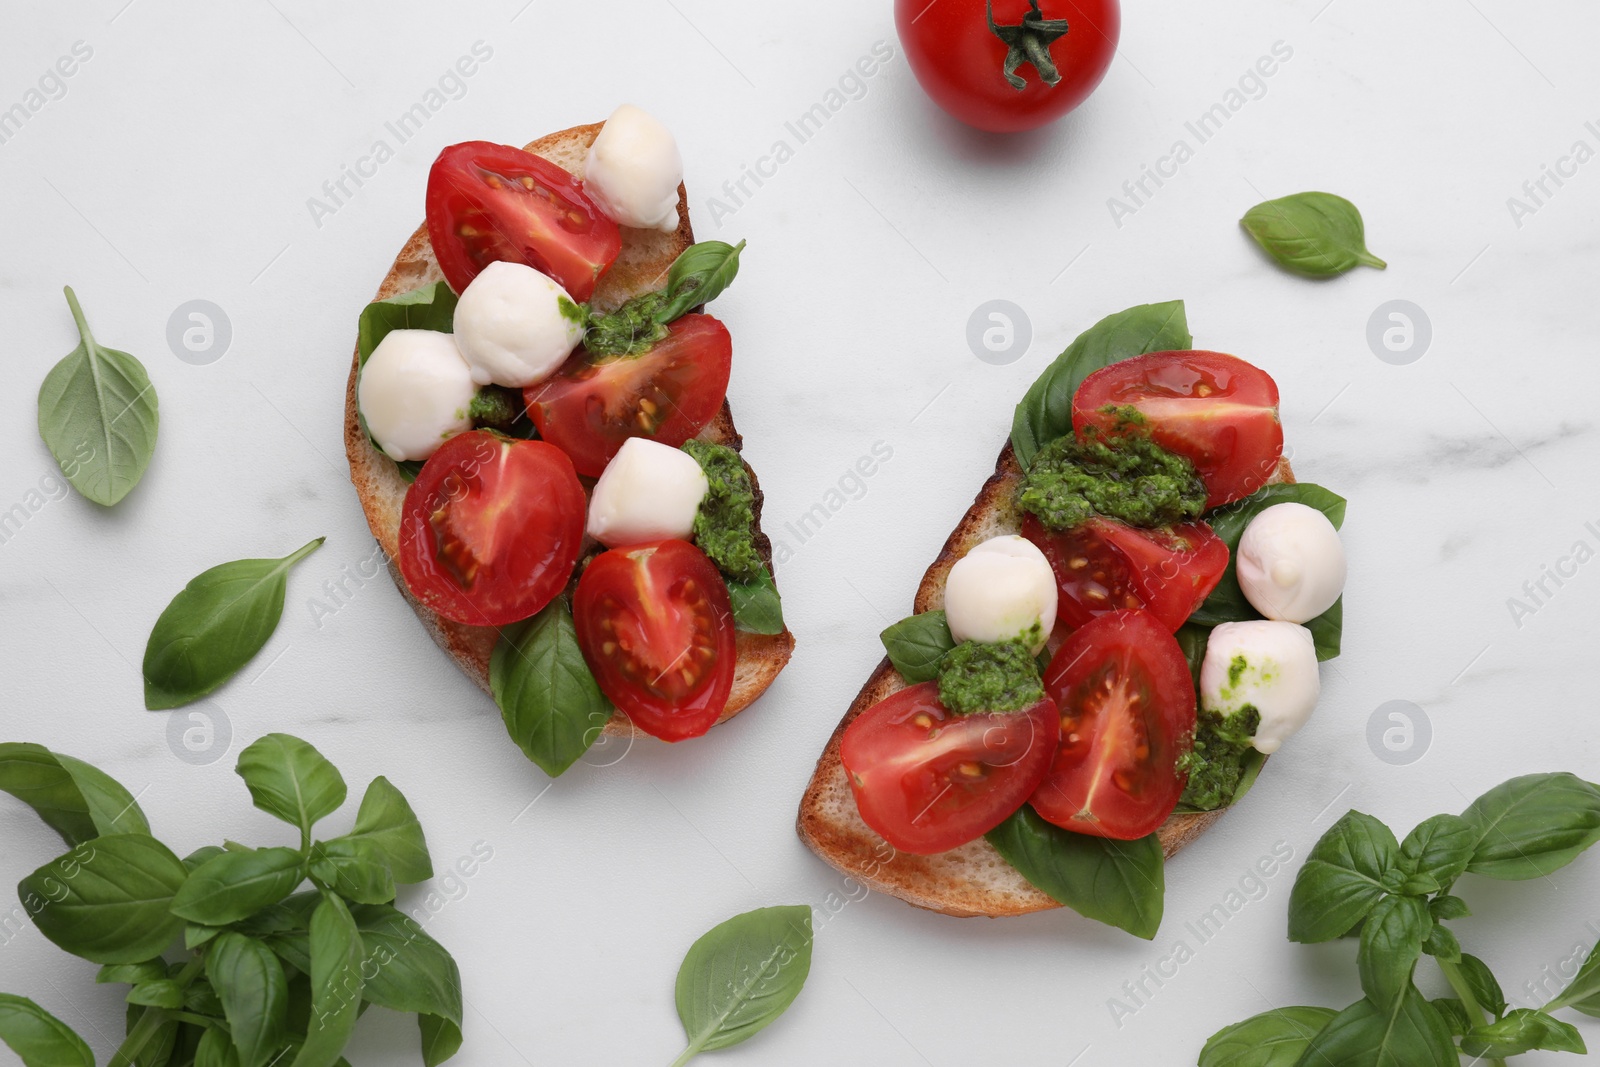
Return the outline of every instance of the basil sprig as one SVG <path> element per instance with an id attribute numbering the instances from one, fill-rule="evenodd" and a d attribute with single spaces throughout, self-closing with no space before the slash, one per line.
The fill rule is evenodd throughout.
<path id="1" fill-rule="evenodd" d="M 558 597 L 530 620 L 503 630 L 490 659 L 490 687 L 509 733 L 527 756 L 551 777 L 560 776 L 596 742 L 613 714 L 613 706 L 600 689 L 580 649 L 570 608 L 563 597 Z"/>
<path id="2" fill-rule="evenodd" d="M 150 462 L 157 441 L 159 418 L 157 395 L 142 363 L 130 354 L 98 345 L 72 288 L 64 290 L 80 339 L 79 345 L 52 368 L 43 381 L 38 396 L 38 431 L 67 479 L 86 498 L 105 507 L 116 504 L 139 483 Z"/>
<path id="3" fill-rule="evenodd" d="M 187 704 L 216 690 L 256 655 L 273 634 L 282 614 L 289 570 L 324 543 L 320 537 L 281 559 L 244 559 L 218 565 L 193 578 L 163 610 L 148 639 L 143 662 L 144 693 L 147 710 L 163 710 Z"/>
<path id="4" fill-rule="evenodd" d="M 736 277 L 744 240 L 734 247 L 718 240 L 693 245 L 680 254 L 669 269 L 666 288 L 639 295 L 611 312 L 587 312 L 584 347 L 595 356 L 631 356 L 643 353 L 667 335 L 669 325 L 696 306 L 708 303 L 728 288 Z"/>
<path id="5" fill-rule="evenodd" d="M 1564 1008 L 1600 1016 L 1600 948 L 1592 952 L 1564 991 L 1539 1009 L 1509 1009 L 1501 986 L 1484 960 L 1463 951 L 1459 939 L 1445 924 L 1469 915 L 1467 904 L 1452 891 L 1465 872 L 1503 880 L 1528 880 L 1559 870 L 1600 840 L 1600 788 L 1569 773 L 1529 775 L 1511 779 L 1475 800 L 1461 815 L 1441 814 L 1422 822 L 1401 841 L 1378 819 L 1357 811 L 1348 812 L 1317 842 L 1295 880 L 1289 903 L 1289 939 L 1306 943 L 1358 937 L 1357 972 L 1364 997 L 1341 1012 L 1309 1007 L 1276 1009 L 1221 1030 L 1205 1044 L 1198 1067 L 1364 1063 L 1456 1067 L 1464 1055 L 1493 1063 L 1531 1050 L 1586 1052 L 1580 1032 L 1551 1013 Z M 1430 1001 L 1417 989 L 1415 970 L 1425 955 L 1432 958 L 1455 995 Z"/>
<path id="6" fill-rule="evenodd" d="M 1366 249 L 1363 218 L 1354 204 L 1342 197 L 1328 193 L 1311 191 L 1267 201 L 1251 208 L 1241 220 L 1242 227 L 1278 264 L 1293 272 L 1312 277 L 1330 277 L 1344 273 L 1361 264 L 1383 270 L 1387 264 Z"/>
<path id="7" fill-rule="evenodd" d="M 396 884 L 424 880 L 433 874 L 422 829 L 402 793 L 383 777 L 369 785 L 350 834 L 313 841 L 314 826 L 341 807 L 347 792 L 340 772 L 306 741 L 270 733 L 242 751 L 236 768 L 258 807 L 300 830 L 301 847 L 207 846 L 183 861 L 149 833 L 144 814 L 122 786 L 87 765 L 32 744 L 0 744 L 0 787 L 30 803 L 72 849 L 22 880 L 17 893 L 42 935 L 64 950 L 101 965 L 97 982 L 128 984 L 127 1036 L 110 1062 L 119 1065 L 189 1062 L 204 1065 L 334 1067 L 365 1004 L 417 1014 L 424 1062 L 431 1067 L 451 1057 L 461 1044 L 462 1005 L 459 972 L 447 951 L 392 905 Z M 0 993 L 0 1038 L 30 1067 L 92 1067 L 93 1057 L 71 1028 L 22 997 Z M 128 797 L 125 810 L 107 814 L 108 798 Z M 186 948 L 171 961 L 165 958 L 180 931 Z M 348 860 L 325 867 L 322 857 Z M 381 901 L 368 890 L 383 886 Z"/>
<path id="8" fill-rule="evenodd" d="M 810 971 L 813 941 L 812 914 L 809 905 L 767 907 L 735 916 L 717 925 L 694 942 L 680 966 L 675 985 L 675 1003 L 689 1043 L 670 1067 L 680 1067 L 702 1052 L 726 1048 L 748 1040 L 784 1013 L 800 992 Z"/>
<path id="9" fill-rule="evenodd" d="M 1083 380 L 1092 373 L 1119 361 L 1150 352 L 1189 349 L 1194 343 L 1187 326 L 1185 308 L 1182 301 L 1139 305 L 1105 317 L 1080 335 L 1044 371 L 1016 406 L 1010 440 L 1021 468 L 1028 469 L 1040 447 L 1071 432 L 1072 401 Z"/>

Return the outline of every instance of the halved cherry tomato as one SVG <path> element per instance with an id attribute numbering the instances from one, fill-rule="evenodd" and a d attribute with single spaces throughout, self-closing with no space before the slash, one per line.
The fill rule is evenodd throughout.
<path id="1" fill-rule="evenodd" d="M 1156 529 L 1139 529 L 1101 516 L 1060 532 L 1051 532 L 1031 513 L 1022 524 L 1022 535 L 1041 549 L 1050 563 L 1059 587 L 1057 622 L 1075 629 L 1110 611 L 1141 608 L 1151 613 L 1171 632 L 1175 632 L 1213 590 L 1225 572 L 1229 558 L 1228 548 L 1205 521 Z"/>
<path id="2" fill-rule="evenodd" d="M 731 370 L 731 338 L 721 322 L 706 314 L 689 314 L 670 323 L 668 335 L 639 356 L 597 357 L 581 349 L 553 376 L 524 390 L 524 400 L 542 438 L 566 450 L 580 474 L 597 477 L 628 437 L 647 437 L 675 448 L 699 433 L 718 413 L 725 398 Z"/>
<path id="3" fill-rule="evenodd" d="M 1090 424 L 1114 433 L 1123 423 L 1114 408 L 1134 407 L 1145 417 L 1147 429 L 1155 443 L 1192 461 L 1208 490 L 1208 509 L 1245 497 L 1261 488 L 1276 470 L 1283 448 L 1283 433 L 1277 410 L 1279 397 L 1276 384 L 1266 372 L 1236 357 L 1211 351 L 1175 351 L 1151 353 L 1114 363 L 1086 377 L 1073 400 L 1073 425 L 1080 434 Z"/>
<path id="4" fill-rule="evenodd" d="M 1070 635 L 1053 657 L 1043 676 L 1045 690 L 1060 708 L 1060 742 L 1050 771 L 1029 801 L 1044 819 L 1073 832 L 1121 840 L 1136 840 L 1156 830 L 1176 808 L 1188 778 L 1176 768 L 1177 760 L 1191 745 L 1196 722 L 1196 696 L 1186 659 L 1173 636 L 1148 612 L 1133 610 L 1102 615 Z"/>
<path id="5" fill-rule="evenodd" d="M 579 646 L 603 693 L 641 729 L 668 742 L 701 736 L 715 723 L 729 702 L 737 656 L 731 610 L 725 583 L 715 566 L 696 546 L 682 540 L 667 540 L 606 551 L 588 564 L 575 590 L 573 607 Z"/>
<path id="6" fill-rule="evenodd" d="M 1055 747 L 1058 712 L 1048 697 L 1019 712 L 955 715 L 940 702 L 937 682 L 927 682 L 906 688 L 867 709 L 848 726 L 841 742 L 841 759 L 863 820 L 895 848 L 913 854 L 932 854 L 955 848 L 991 830 L 1020 807 L 1047 772 Z"/>
<path id="7" fill-rule="evenodd" d="M 582 545 L 586 512 L 585 494 L 569 459 L 559 449 L 542 442 L 510 439 L 484 431 L 472 431 L 450 438 L 430 457 L 404 496 L 399 540 L 401 572 L 412 594 L 444 618 L 469 625 L 500 626 L 526 619 L 541 610 L 568 583 Z"/>
<path id="8" fill-rule="evenodd" d="M 609 268 L 621 250 L 621 229 L 592 202 L 576 179 L 557 165 L 518 148 L 474 140 L 446 147 L 431 167 L 426 194 L 426 212 L 429 237 L 442 272 L 452 288 L 459 294 L 490 261 L 518 262 L 537 269 L 562 285 L 576 302 L 588 301 L 600 276 Z"/>

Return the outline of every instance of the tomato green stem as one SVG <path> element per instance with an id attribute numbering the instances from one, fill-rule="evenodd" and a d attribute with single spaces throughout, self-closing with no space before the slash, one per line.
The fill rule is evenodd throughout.
<path id="1" fill-rule="evenodd" d="M 992 9 L 993 0 L 986 0 L 986 12 L 989 29 L 1008 47 L 1002 74 L 1015 90 L 1024 91 L 1028 82 L 1015 71 L 1024 63 L 1030 63 L 1046 86 L 1054 86 L 1062 80 L 1049 51 L 1049 45 L 1070 31 L 1066 19 L 1044 19 L 1037 0 L 1029 0 L 1030 11 L 1024 15 L 1021 23 L 1014 25 L 1000 25 L 995 22 Z"/>

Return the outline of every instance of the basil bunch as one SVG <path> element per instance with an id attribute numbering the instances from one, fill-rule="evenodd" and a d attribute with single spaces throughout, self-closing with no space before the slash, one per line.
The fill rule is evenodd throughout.
<path id="1" fill-rule="evenodd" d="M 424 1063 L 431 1067 L 452 1057 L 461 1044 L 462 1003 L 459 973 L 449 953 L 393 905 L 397 883 L 423 882 L 434 874 L 422 828 L 402 793 L 382 776 L 369 784 L 350 833 L 313 841 L 313 827 L 344 804 L 348 789 L 338 770 L 306 741 L 269 733 L 242 751 L 236 767 L 256 806 L 297 829 L 298 847 L 206 846 L 182 860 L 154 837 L 133 796 L 115 780 L 83 762 L 33 744 L 0 744 L 0 789 L 30 804 L 71 850 L 21 880 L 18 897 L 43 935 L 64 950 L 101 965 L 98 982 L 129 984 L 126 1038 L 111 1061 L 117 1067 L 184 1065 L 334 1067 L 365 1004 L 418 1014 Z M 89 1050 L 71 1029 L 25 998 L 0 994 L 0 1038 L 30 1067 L 94 1067 Z M 185 951 L 171 962 L 164 955 L 181 934 Z"/>
<path id="2" fill-rule="evenodd" d="M 1401 842 L 1379 819 L 1351 810 L 1320 839 L 1297 876 L 1289 901 L 1288 938 L 1304 944 L 1359 937 L 1358 976 L 1364 997 L 1341 1012 L 1307 1006 L 1270 1011 L 1221 1030 L 1206 1043 L 1198 1067 L 1311 1067 L 1327 1064 L 1457 1067 L 1463 1054 L 1498 1065 L 1504 1058 L 1535 1050 L 1586 1052 L 1578 1030 L 1550 1014 L 1563 1007 L 1600 1017 L 1600 947 L 1590 955 L 1566 990 L 1539 1009 L 1511 1009 L 1487 963 L 1467 953 L 1445 923 L 1471 914 L 1465 901 L 1452 890 L 1465 872 L 1509 882 L 1543 877 L 1565 866 L 1600 839 L 1600 788 L 1566 772 L 1514 777 L 1476 800 L 1459 816 L 1444 813 L 1422 822 Z M 1456 996 L 1429 1000 L 1416 988 L 1413 972 L 1424 954 L 1432 957 Z"/>

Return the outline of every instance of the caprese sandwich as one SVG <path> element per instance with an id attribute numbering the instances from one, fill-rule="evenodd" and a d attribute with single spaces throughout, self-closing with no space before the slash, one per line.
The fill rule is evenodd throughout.
<path id="1" fill-rule="evenodd" d="M 547 773 L 560 774 L 602 735 L 638 730 L 672 742 L 700 735 L 756 700 L 788 661 L 794 641 L 783 622 L 767 538 L 760 529 L 761 494 L 725 400 L 733 358 L 730 333 L 702 307 L 733 283 L 743 245 L 693 241 L 676 139 L 656 118 L 625 104 L 603 124 L 576 127 L 517 148 L 477 140 L 444 148 L 428 175 L 425 223 L 411 237 L 361 317 L 346 399 L 345 438 L 353 483 L 397 583 L 438 645 L 500 705 L 510 734 Z"/>
<path id="2" fill-rule="evenodd" d="M 1064 905 L 1149 939 L 1160 925 L 1164 861 L 1246 795 L 1267 757 L 1305 724 L 1320 694 L 1319 661 L 1338 654 L 1346 564 L 1339 533 L 1345 501 L 1322 487 L 1295 482 L 1283 449 L 1277 386 L 1266 372 L 1232 355 L 1193 350 L 1182 302 L 1134 307 L 1099 322 L 1055 360 L 1022 400 L 996 469 L 920 583 L 913 615 L 882 632 L 887 656 L 863 687 L 820 758 L 799 812 L 798 833 L 821 858 L 868 885 L 926 908 L 961 916 L 1019 914 Z"/>

